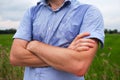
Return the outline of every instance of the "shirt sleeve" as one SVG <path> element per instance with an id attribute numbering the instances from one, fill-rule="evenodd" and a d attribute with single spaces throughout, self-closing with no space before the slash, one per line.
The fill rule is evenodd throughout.
<path id="1" fill-rule="evenodd" d="M 101 44 L 101 47 L 103 47 L 104 43 L 104 23 L 103 18 L 100 11 L 95 7 L 93 6 L 91 6 L 87 11 L 84 17 L 82 25 L 80 29 L 80 33 L 87 32 L 91 33 L 90 34 L 90 36 L 84 38 L 94 38 L 98 39 Z"/>
<path id="2" fill-rule="evenodd" d="M 31 9 L 28 9 L 25 13 L 22 20 L 21 21 L 18 29 L 17 30 L 17 31 L 13 37 L 13 38 L 17 38 L 25 40 L 30 41 L 32 37 L 32 31 L 31 18 Z"/>

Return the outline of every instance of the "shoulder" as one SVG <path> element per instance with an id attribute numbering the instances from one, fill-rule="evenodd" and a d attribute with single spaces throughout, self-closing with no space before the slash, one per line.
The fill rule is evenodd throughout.
<path id="1" fill-rule="evenodd" d="M 97 6 L 89 4 L 84 3 L 80 3 L 82 2 L 75 0 L 77 1 L 72 3 L 75 5 L 72 5 L 78 9 L 83 8 L 81 9 L 86 9 L 86 13 L 89 14 L 96 14 L 100 16 L 101 16 L 101 12 L 99 8 Z"/>
<path id="2" fill-rule="evenodd" d="M 33 13 L 37 11 L 40 7 L 41 3 L 39 1 L 37 4 L 32 6 L 28 8 L 26 12 L 31 13 Z"/>
<path id="3" fill-rule="evenodd" d="M 101 17 L 102 19 L 102 14 L 100 10 L 95 6 L 94 5 L 90 5 L 90 6 L 86 12 L 86 16 L 93 17 Z"/>
<path id="4" fill-rule="evenodd" d="M 101 14 L 100 10 L 95 6 L 90 4 L 82 3 L 76 0 L 74 1 L 76 2 L 73 2 L 71 6 L 72 6 L 73 9 L 81 10 L 85 10 L 87 14 L 88 13 L 91 14 L 91 13 L 94 14 L 92 13 L 97 14 Z"/>

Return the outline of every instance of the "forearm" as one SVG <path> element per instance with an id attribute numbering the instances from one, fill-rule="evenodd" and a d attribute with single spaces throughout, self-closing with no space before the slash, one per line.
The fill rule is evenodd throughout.
<path id="1" fill-rule="evenodd" d="M 29 48 L 29 50 L 31 50 L 33 52 L 35 52 L 33 53 L 42 59 L 48 64 L 54 67 L 55 68 L 63 70 L 63 67 L 65 63 L 67 63 L 69 68 L 70 66 L 68 65 L 71 65 L 71 62 L 69 58 L 72 56 L 67 57 L 65 57 L 69 55 L 64 53 L 68 52 L 66 51 L 70 51 L 69 50 L 62 48 L 52 47 L 46 44 L 44 44 L 40 42 L 41 43 L 37 43 L 38 45 L 37 46 L 39 47 Z"/>
<path id="2" fill-rule="evenodd" d="M 43 60 L 38 57 L 28 50 L 26 49 L 26 45 L 27 45 L 26 41 L 21 40 L 17 39 L 15 39 L 12 46 L 10 54 L 10 60 L 11 64 L 15 65 L 16 66 L 26 66 L 35 67 L 39 67 L 48 66 Z"/>
<path id="3" fill-rule="evenodd" d="M 21 51 L 16 53 L 18 54 L 14 53 L 16 54 L 11 54 L 12 65 L 13 64 L 17 66 L 27 66 L 36 67 L 47 66 L 47 64 L 42 60 L 36 56 L 34 55 L 30 52 L 24 49 L 18 49 Z"/>
<path id="4" fill-rule="evenodd" d="M 30 50 L 36 55 L 42 59 L 48 64 L 51 66 L 52 66 L 57 69 L 73 73 L 75 73 L 79 70 L 77 69 L 82 69 L 83 65 L 85 65 L 85 59 L 87 60 L 89 59 L 90 61 L 87 61 L 88 63 L 87 62 L 88 66 L 91 62 L 93 58 L 91 58 L 92 57 L 94 57 L 94 55 L 90 55 L 87 51 L 85 52 L 77 52 L 73 50 L 65 48 L 56 47 L 52 46 L 39 42 L 38 41 L 36 46 L 38 47 L 29 47 Z M 91 59 L 91 60 L 86 56 L 92 56 L 90 57 Z M 96 51 L 95 49 L 94 54 Z"/>

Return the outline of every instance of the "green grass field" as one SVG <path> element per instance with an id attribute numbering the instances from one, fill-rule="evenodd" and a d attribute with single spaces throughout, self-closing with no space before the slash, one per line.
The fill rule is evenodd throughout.
<path id="1" fill-rule="evenodd" d="M 120 52 L 119 48 L 120 38 L 120 34 L 106 34 L 105 41 L 105 45 L 103 49 L 99 49 L 96 56 L 95 57 L 95 58 L 88 72 L 85 77 L 86 79 L 87 80 L 120 80 L 120 54 L 119 56 Z M 10 34 L 5 35 L 7 34 L 5 34 L 1 35 L 0 33 L 0 80 L 22 80 L 23 74 L 23 68 L 19 67 L 14 67 L 10 65 L 9 60 L 9 53 L 13 38 L 12 40 L 12 36 L 14 35 Z"/>
<path id="2" fill-rule="evenodd" d="M 13 38 L 12 40 L 13 35 L 11 34 L 0 34 L 0 45 L 4 47 L 10 48 L 10 47 L 12 43 Z"/>
<path id="3" fill-rule="evenodd" d="M 110 62 L 113 63 L 118 64 L 120 67 L 120 59 L 119 61 L 120 57 L 120 46 L 119 48 L 120 44 L 120 34 L 116 34 L 108 35 L 107 33 L 105 40 L 105 49 L 104 47 L 103 52 L 107 54 L 108 53 L 110 53 Z"/>

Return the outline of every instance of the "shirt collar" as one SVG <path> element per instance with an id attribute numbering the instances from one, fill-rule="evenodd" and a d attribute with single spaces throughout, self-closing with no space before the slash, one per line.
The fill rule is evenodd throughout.
<path id="1" fill-rule="evenodd" d="M 41 0 L 36 4 L 40 4 L 39 3 L 44 5 L 48 5 L 46 2 L 46 0 Z M 70 2 L 71 4 L 72 0 L 65 0 L 63 4 L 68 3 L 66 2 Z"/>

